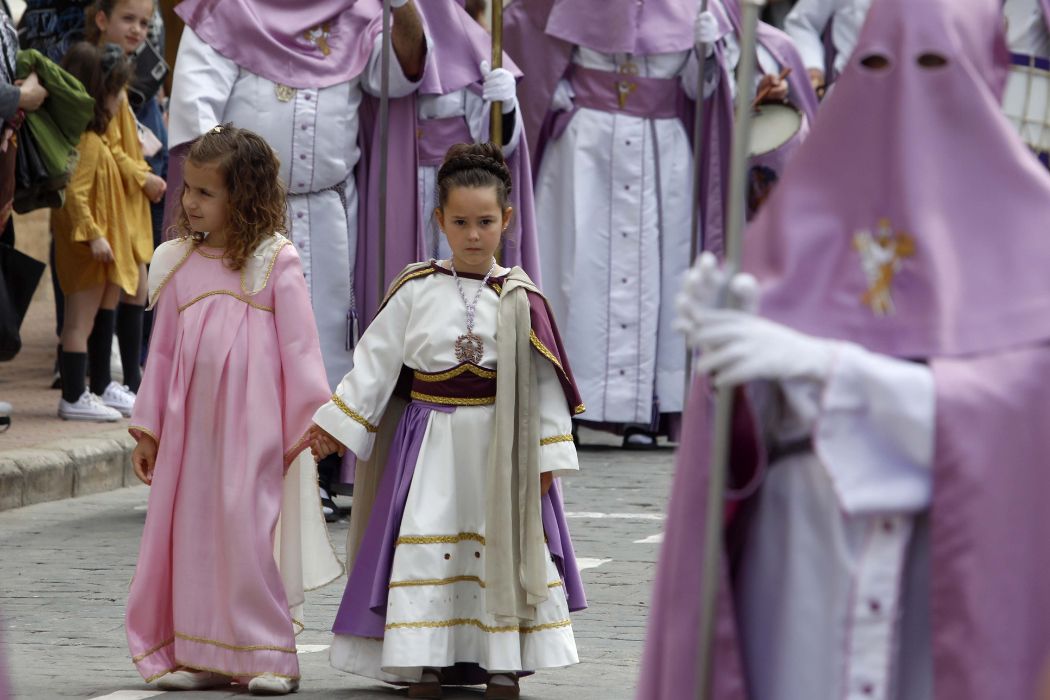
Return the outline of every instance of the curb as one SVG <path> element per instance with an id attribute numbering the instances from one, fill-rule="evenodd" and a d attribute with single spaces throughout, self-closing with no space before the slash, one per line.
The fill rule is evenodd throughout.
<path id="1" fill-rule="evenodd" d="M 139 483 L 132 471 L 130 457 L 136 441 L 124 429 L 114 429 L 91 437 L 66 439 L 33 447 L 0 452 L 0 512 L 39 503 L 103 492 Z"/>

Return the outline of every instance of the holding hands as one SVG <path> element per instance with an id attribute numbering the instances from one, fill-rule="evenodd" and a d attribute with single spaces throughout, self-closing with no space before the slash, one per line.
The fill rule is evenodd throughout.
<path id="1" fill-rule="evenodd" d="M 487 102 L 501 102 L 501 112 L 506 114 L 515 110 L 517 106 L 516 91 L 516 81 L 513 74 L 509 70 L 502 68 L 491 69 L 489 61 L 481 61 L 480 68 L 483 78 L 483 99 Z"/>
<path id="2" fill-rule="evenodd" d="M 711 374 L 715 387 L 733 386 L 761 379 L 770 380 L 808 379 L 823 382 L 830 372 L 838 343 L 803 334 L 783 325 L 755 316 L 758 299 L 758 285 L 754 277 L 745 273 L 737 274 L 730 279 L 712 254 L 705 252 L 686 276 L 685 283 L 677 301 L 679 315 L 675 327 L 684 333 L 690 346 L 701 350 L 702 354 L 696 366 L 696 371 Z"/>
<path id="3" fill-rule="evenodd" d="M 319 461 L 333 454 L 338 454 L 339 457 L 343 457 L 346 451 L 346 447 L 330 434 L 318 425 L 314 424 L 309 429 L 308 436 L 311 452 L 316 462 Z"/>

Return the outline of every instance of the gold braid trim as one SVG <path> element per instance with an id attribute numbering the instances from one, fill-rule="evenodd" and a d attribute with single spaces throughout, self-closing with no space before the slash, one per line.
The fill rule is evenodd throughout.
<path id="1" fill-rule="evenodd" d="M 389 583 L 388 588 L 392 588 L 412 586 L 437 586 L 448 585 L 461 582 L 468 582 L 475 583 L 482 588 L 486 587 L 485 581 L 476 576 L 463 575 L 442 579 L 429 579 L 415 580 L 393 581 Z"/>
<path id="2" fill-rule="evenodd" d="M 288 676 L 284 674 L 278 674 L 271 671 L 254 671 L 247 673 L 240 671 L 227 671 L 224 669 L 211 669 L 198 663 L 189 663 L 175 659 L 175 663 L 179 665 L 195 671 L 205 671 L 222 676 L 229 676 L 231 679 L 236 678 L 254 678 L 265 674 L 269 674 L 278 678 L 284 678 L 288 680 L 299 680 L 300 676 Z"/>
<path id="3" fill-rule="evenodd" d="M 180 313 L 196 303 L 208 297 L 218 295 L 228 295 L 256 309 L 272 313 L 275 312 L 273 308 L 258 304 L 230 290 L 213 290 L 200 295 L 194 298 L 188 302 L 178 307 Z"/>
<path id="4" fill-rule="evenodd" d="M 426 373 L 418 371 L 414 371 L 414 378 L 424 382 L 441 382 L 461 375 L 468 372 L 482 378 L 489 379 L 493 379 L 497 377 L 497 371 L 485 368 L 469 363 L 464 363 L 454 368 L 442 373 Z"/>
<path id="5" fill-rule="evenodd" d="M 353 420 L 361 425 L 370 433 L 377 433 L 379 427 L 367 421 L 363 416 L 352 409 L 336 394 L 332 394 L 331 400 L 341 411 Z"/>
<path id="6" fill-rule="evenodd" d="M 541 439 L 540 444 L 542 446 L 546 446 L 559 443 L 573 442 L 573 436 L 569 434 L 552 436 Z"/>
<path id="7" fill-rule="evenodd" d="M 249 296 L 253 296 L 265 289 L 267 285 L 275 265 L 277 257 L 283 248 L 291 242 L 282 237 L 282 241 L 278 242 L 269 262 L 268 267 L 261 286 L 255 290 L 249 290 L 246 285 L 247 263 L 242 270 L 241 277 L 241 286 L 243 293 Z"/>
<path id="8" fill-rule="evenodd" d="M 176 632 L 174 637 L 187 641 L 211 645 L 234 651 L 275 651 L 294 654 L 297 653 L 296 648 L 288 648 L 270 645 L 250 645 L 246 646 L 238 645 L 234 645 L 223 642 Z"/>
<path id="9" fill-rule="evenodd" d="M 132 431 L 138 431 L 150 437 L 159 444 L 159 437 L 152 431 L 142 426 L 138 425 L 129 425 L 128 428 L 129 432 Z"/>
<path id="10" fill-rule="evenodd" d="M 151 296 L 147 301 L 147 306 L 150 310 L 155 307 L 159 298 L 160 294 L 174 275 L 194 252 L 195 247 L 191 242 L 183 256 L 171 269 L 168 273 L 158 285 Z"/>
<path id="11" fill-rule="evenodd" d="M 533 346 L 556 367 L 559 372 L 569 381 L 568 375 L 561 363 L 554 355 L 551 350 L 542 343 L 536 334 L 534 330 L 530 330 L 530 340 Z M 585 410 L 585 405 L 581 403 L 573 408 L 574 415 L 582 414 Z"/>
<path id="12" fill-rule="evenodd" d="M 412 399 L 441 405 L 462 406 L 475 406 L 492 405 L 496 403 L 496 396 L 476 398 L 465 398 L 443 397 L 413 391 L 409 393 Z"/>
<path id="13" fill-rule="evenodd" d="M 401 536 L 396 540 L 395 545 L 412 545 L 435 544 L 441 543 L 450 544 L 466 541 L 475 541 L 485 546 L 486 541 L 484 536 L 477 533 L 464 532 L 454 535 L 410 536 Z"/>
<path id="14" fill-rule="evenodd" d="M 383 309 L 394 295 L 409 281 L 436 273 L 436 271 L 431 265 L 427 265 L 427 267 L 406 273 L 392 283 L 390 288 L 379 307 L 376 314 Z"/>
<path id="15" fill-rule="evenodd" d="M 175 639 L 174 636 L 166 641 L 153 647 L 142 653 L 132 657 L 133 663 L 137 663 L 160 650 L 174 643 Z"/>
<path id="16" fill-rule="evenodd" d="M 477 576 L 465 575 L 452 577 L 443 579 L 427 579 L 413 580 L 393 581 L 388 584 L 389 589 L 401 587 L 418 586 L 438 586 L 449 585 L 462 582 L 475 583 L 482 588 L 486 588 L 486 582 Z M 561 587 L 563 584 L 561 580 L 548 583 L 548 588 L 554 588 Z"/>
<path id="17" fill-rule="evenodd" d="M 509 626 L 501 626 L 497 627 L 486 625 L 482 621 L 471 618 L 456 618 L 451 620 L 392 623 L 386 625 L 384 630 L 409 629 L 428 629 L 470 625 L 488 633 L 495 633 L 516 632 L 520 634 L 526 634 L 571 626 L 571 620 L 568 619 L 529 627 Z"/>

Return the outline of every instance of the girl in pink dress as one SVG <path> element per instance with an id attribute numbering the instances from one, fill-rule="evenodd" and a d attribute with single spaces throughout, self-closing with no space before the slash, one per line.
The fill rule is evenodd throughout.
<path id="1" fill-rule="evenodd" d="M 308 452 L 300 459 L 313 412 L 329 398 L 316 327 L 297 251 L 284 237 L 285 202 L 276 155 L 255 133 L 224 124 L 196 139 L 187 156 L 178 227 L 183 236 L 158 247 L 149 275 L 149 298 L 156 315 L 150 354 L 129 430 L 138 442 L 132 457 L 136 475 L 152 487 L 139 559 L 129 595 L 125 628 L 133 661 L 146 681 L 168 690 L 202 689 L 246 682 L 252 694 L 286 694 L 300 684 L 295 639 L 303 591 L 337 578 L 343 571 L 331 550 L 316 501 L 316 475 Z"/>

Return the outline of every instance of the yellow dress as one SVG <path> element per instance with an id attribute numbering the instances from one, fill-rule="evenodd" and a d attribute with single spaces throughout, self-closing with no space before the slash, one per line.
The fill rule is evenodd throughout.
<path id="1" fill-rule="evenodd" d="M 124 93 L 116 115 L 110 120 L 105 136 L 112 155 L 123 181 L 127 222 L 132 241 L 132 248 L 137 263 L 148 263 L 152 258 L 154 248 L 150 202 L 142 188 L 151 169 L 145 160 L 138 134 L 136 120 Z"/>
<path id="2" fill-rule="evenodd" d="M 121 173 L 103 136 L 87 130 L 81 137 L 78 147 L 79 161 L 67 187 L 64 207 L 52 209 L 52 225 L 55 241 L 56 270 L 63 293 L 69 294 L 101 285 L 107 281 L 116 284 L 129 294 L 135 294 L 139 279 L 138 263 L 133 250 Z M 95 261 L 88 245 L 90 241 L 105 236 L 113 250 L 115 262 L 104 264 Z"/>

